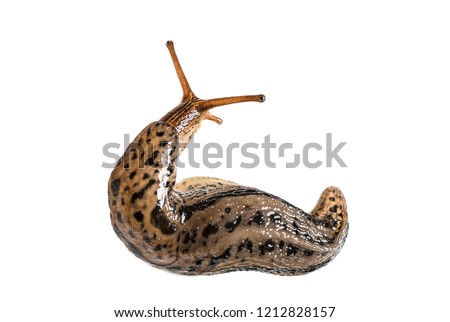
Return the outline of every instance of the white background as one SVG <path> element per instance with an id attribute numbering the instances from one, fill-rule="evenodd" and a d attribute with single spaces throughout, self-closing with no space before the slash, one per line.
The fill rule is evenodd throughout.
<path id="1" fill-rule="evenodd" d="M 113 309 L 184 308 L 241 308 L 255 311 L 260 306 L 337 306 L 332 321 L 365 321 L 426 319 L 432 321 L 448 321 L 449 172 L 450 42 L 450 7 L 445 1 L 227 1 L 216 2 L 198 1 L 166 1 L 162 4 L 140 1 L 3 1 L 0 5 L 0 33 L 1 228 L 0 320 L 5 321 L 116 321 Z M 306 276 L 282 277 L 253 272 L 241 272 L 205 277 L 176 276 L 149 266 L 129 253 L 110 227 L 106 185 L 111 170 L 100 166 L 109 160 L 101 152 L 107 142 L 122 142 L 125 132 L 134 137 L 145 125 L 161 117 L 181 100 L 181 91 L 164 42 L 174 40 L 184 70 L 195 93 L 202 98 L 263 93 L 268 97 L 264 104 L 251 103 L 217 108 L 213 113 L 225 120 L 221 126 L 205 121 L 195 140 L 201 143 L 261 142 L 268 133 L 275 143 L 292 142 L 299 153 L 306 142 L 325 143 L 325 133 L 333 133 L 334 143 L 347 142 L 340 155 L 348 167 L 286 169 L 282 159 L 275 170 L 262 165 L 254 169 L 226 168 L 181 169 L 178 176 L 211 175 L 267 190 L 309 211 L 326 185 L 337 185 L 343 190 L 348 203 L 350 230 L 346 245 L 330 265 Z M 311 156 L 323 160 L 323 150 Z"/>

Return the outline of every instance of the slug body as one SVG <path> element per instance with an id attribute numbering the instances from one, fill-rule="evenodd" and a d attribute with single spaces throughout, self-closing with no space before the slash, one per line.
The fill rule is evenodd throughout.
<path id="1" fill-rule="evenodd" d="M 309 214 L 270 193 L 217 178 L 195 177 L 176 183 L 176 161 L 178 154 L 196 131 L 204 118 L 221 124 L 222 120 L 210 114 L 209 110 L 216 106 L 248 101 L 264 102 L 265 96 L 256 95 L 204 100 L 198 99 L 192 92 L 176 56 L 173 43 L 169 41 L 167 45 L 183 90 L 182 102 L 159 121 L 148 124 L 129 146 L 111 174 L 108 186 L 110 217 L 114 231 L 132 253 L 154 266 L 176 273 L 189 275 L 212 274 L 240 270 L 253 270 L 282 275 L 298 275 L 310 272 L 325 265 L 335 257 L 344 244 L 348 229 L 346 205 L 344 196 L 337 187 L 329 187 L 323 192 L 316 206 Z"/>

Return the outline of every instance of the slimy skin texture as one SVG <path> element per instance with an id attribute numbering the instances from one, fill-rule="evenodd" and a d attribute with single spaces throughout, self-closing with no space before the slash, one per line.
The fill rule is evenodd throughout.
<path id="1" fill-rule="evenodd" d="M 202 275 L 244 270 L 252 270 L 282 275 L 301 275 L 315 270 L 329 263 L 338 253 L 344 244 L 348 229 L 346 203 L 342 193 L 337 187 L 328 187 L 322 194 L 316 206 L 309 214 L 278 197 L 255 188 L 242 186 L 226 180 L 207 177 L 195 177 L 176 183 L 176 158 L 199 127 L 203 119 L 212 120 L 220 124 L 222 120 L 210 114 L 209 110 L 216 106 L 249 101 L 264 102 L 264 95 L 257 95 L 204 100 L 198 99 L 191 90 L 176 56 L 173 44 L 170 40 L 167 44 L 183 90 L 183 97 L 181 103 L 160 120 L 149 124 L 129 146 L 111 174 L 108 189 L 111 222 L 115 232 L 133 254 L 152 265 L 175 273 L 189 275 Z"/>

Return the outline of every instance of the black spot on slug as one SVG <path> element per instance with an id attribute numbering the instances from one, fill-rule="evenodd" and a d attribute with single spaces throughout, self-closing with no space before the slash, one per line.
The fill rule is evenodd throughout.
<path id="1" fill-rule="evenodd" d="M 298 252 L 298 248 L 292 245 L 288 245 L 287 248 L 287 256 L 293 256 Z"/>
<path id="2" fill-rule="evenodd" d="M 170 221 L 167 217 L 163 210 L 158 206 L 154 206 L 156 207 L 152 210 L 150 220 L 151 218 L 151 223 L 165 235 L 170 235 L 176 232 L 176 224 L 171 222 Z"/>
<path id="3" fill-rule="evenodd" d="M 142 199 L 144 195 L 146 190 L 152 186 L 156 181 L 154 179 L 150 179 L 146 185 L 138 192 L 133 193 L 132 197 L 131 198 L 131 203 L 132 203 L 137 199 Z"/>
<path id="4" fill-rule="evenodd" d="M 118 221 L 121 223 L 123 223 L 123 220 L 121 212 L 117 212 L 116 216 L 117 216 Z"/>
<path id="5" fill-rule="evenodd" d="M 303 254 L 306 256 L 312 256 L 314 253 L 314 251 L 310 250 L 304 250 Z"/>
<path id="6" fill-rule="evenodd" d="M 147 159 L 145 163 L 146 165 L 154 167 L 159 165 L 156 161 L 155 159 L 158 157 L 159 151 L 154 151 L 151 156 Z"/>
<path id="7" fill-rule="evenodd" d="M 240 242 L 242 243 L 237 247 L 237 252 L 241 252 L 245 246 L 245 241 Z"/>
<path id="8" fill-rule="evenodd" d="M 133 215 L 136 220 L 140 222 L 142 222 L 144 217 L 144 216 L 141 211 L 138 211 L 133 214 Z"/>
<path id="9" fill-rule="evenodd" d="M 330 228 L 331 226 L 329 222 L 324 221 L 320 223 L 322 224 L 321 225 L 326 228 Z"/>
<path id="10" fill-rule="evenodd" d="M 282 249 L 283 249 L 285 244 L 283 240 L 282 239 L 279 243 L 279 248 Z"/>
<path id="11" fill-rule="evenodd" d="M 202 263 L 202 259 L 199 259 L 195 261 L 195 265 L 200 266 Z"/>
<path id="12" fill-rule="evenodd" d="M 143 178 L 144 180 L 150 178 L 150 175 L 148 173 L 144 173 Z"/>
<path id="13" fill-rule="evenodd" d="M 248 226 L 251 226 L 253 222 L 254 222 L 260 226 L 264 225 L 265 223 L 262 213 L 260 211 L 256 211 L 254 216 L 251 217 L 248 222 Z"/>
<path id="14" fill-rule="evenodd" d="M 186 244 L 190 241 L 192 242 L 190 243 L 195 243 L 196 241 L 197 232 L 195 231 L 191 233 L 190 232 L 186 233 L 185 237 L 184 238 L 183 243 Z"/>
<path id="15" fill-rule="evenodd" d="M 227 222 L 225 225 L 225 227 L 229 233 L 233 232 L 237 226 L 241 223 L 242 217 L 241 215 L 237 216 L 232 222 Z"/>
<path id="16" fill-rule="evenodd" d="M 237 251 L 237 252 L 241 252 L 245 247 L 251 254 L 253 251 L 253 244 L 250 240 L 246 239 L 241 242 L 242 243 L 238 246 Z"/>
<path id="17" fill-rule="evenodd" d="M 131 180 L 135 177 L 136 173 L 136 171 L 134 171 L 130 173 L 129 178 Z"/>
<path id="18" fill-rule="evenodd" d="M 143 238 L 144 242 L 149 243 L 151 242 L 151 238 L 148 236 L 148 232 L 149 231 L 145 230 L 143 232 Z"/>
<path id="19" fill-rule="evenodd" d="M 190 207 L 183 207 L 182 211 L 181 212 L 181 223 L 183 224 L 191 218 L 193 214 L 193 212 Z"/>
<path id="20" fill-rule="evenodd" d="M 280 227 L 284 230 L 288 229 L 286 223 L 284 223 L 280 214 L 276 213 L 273 213 L 269 215 L 271 221 L 279 227 Z"/>
<path id="21" fill-rule="evenodd" d="M 159 138 L 160 137 L 164 136 L 164 133 L 166 132 L 161 131 L 157 131 L 156 134 Z"/>
<path id="22" fill-rule="evenodd" d="M 120 179 L 116 179 L 111 182 L 111 190 L 114 196 L 117 196 L 119 192 L 121 180 Z"/>
<path id="23" fill-rule="evenodd" d="M 331 207 L 330 206 L 329 211 L 332 213 L 336 213 L 337 211 L 338 205 L 335 205 Z"/>
<path id="24" fill-rule="evenodd" d="M 269 239 L 263 244 L 259 246 L 259 254 L 261 255 L 265 255 L 266 252 L 270 252 L 274 250 L 275 244 L 273 240 L 271 239 Z"/>
<path id="25" fill-rule="evenodd" d="M 213 226 L 211 222 L 209 222 L 207 226 L 204 229 L 202 233 L 202 235 L 204 238 L 208 238 L 209 236 L 217 233 L 218 231 L 218 225 L 214 224 Z"/>
<path id="26" fill-rule="evenodd" d="M 229 207 L 225 208 L 224 212 L 225 211 L 227 213 L 228 213 L 232 210 L 230 209 L 232 208 Z"/>
<path id="27" fill-rule="evenodd" d="M 225 260 L 229 258 L 230 256 L 230 252 L 231 248 L 232 247 L 228 248 L 220 255 L 216 257 L 212 257 L 210 263 L 210 265 L 214 265 L 218 263 L 221 260 Z"/>
<path id="28" fill-rule="evenodd" d="M 270 220 L 274 223 L 282 223 L 282 217 L 277 213 L 273 213 L 271 214 L 270 215 Z"/>
<path id="29" fill-rule="evenodd" d="M 253 251 L 253 243 L 249 240 L 247 243 L 246 248 L 251 254 Z"/>

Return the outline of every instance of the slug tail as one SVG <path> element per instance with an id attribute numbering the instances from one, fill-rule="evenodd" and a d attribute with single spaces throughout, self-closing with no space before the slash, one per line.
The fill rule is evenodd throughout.
<path id="1" fill-rule="evenodd" d="M 347 231 L 348 222 L 347 221 L 347 208 L 345 199 L 343 194 L 341 190 L 336 187 L 332 186 L 325 189 L 322 193 L 315 207 L 311 212 L 310 215 L 317 219 L 322 221 L 335 232 L 335 235 Z"/>

